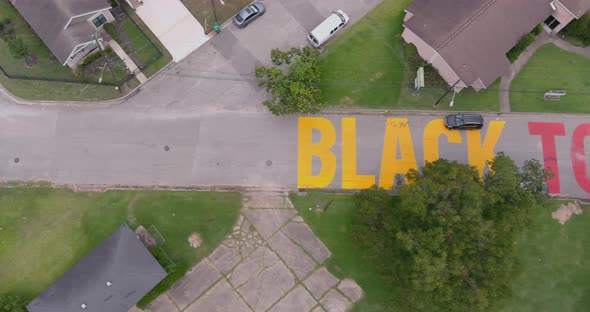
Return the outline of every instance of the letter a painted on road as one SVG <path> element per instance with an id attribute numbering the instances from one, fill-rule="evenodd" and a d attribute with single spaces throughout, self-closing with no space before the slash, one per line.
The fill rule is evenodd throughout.
<path id="1" fill-rule="evenodd" d="M 394 185 L 394 179 L 396 174 L 401 174 L 405 176 L 410 169 L 417 169 L 417 165 L 410 129 L 407 118 L 388 118 L 386 124 L 385 136 L 382 156 L 382 160 L 380 172 L 379 187 L 383 188 L 387 190 L 392 189 Z M 397 158 L 397 150 L 399 144 L 401 152 L 399 160 Z"/>
<path id="2" fill-rule="evenodd" d="M 331 150 L 335 143 L 336 139 L 336 132 L 334 126 L 328 119 L 317 117 L 299 117 L 298 138 L 298 188 L 323 188 L 328 186 L 334 178 L 336 169 L 336 157 Z M 312 163 L 314 155 L 321 161 L 321 169 L 318 175 L 313 175 L 312 168 Z M 317 143 L 313 143 L 312 137 L 313 133 L 313 129 L 319 130 L 321 137 Z"/>

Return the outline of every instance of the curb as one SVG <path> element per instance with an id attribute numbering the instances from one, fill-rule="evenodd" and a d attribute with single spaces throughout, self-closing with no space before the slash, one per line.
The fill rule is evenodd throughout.
<path id="1" fill-rule="evenodd" d="M 106 107 L 122 103 L 139 92 L 141 88 L 163 72 L 174 65 L 174 61 L 171 61 L 158 71 L 148 78 L 146 82 L 141 83 L 129 92 L 121 97 L 116 99 L 101 101 L 58 101 L 36 100 L 28 100 L 17 97 L 8 91 L 4 86 L 0 84 L 0 95 L 8 99 L 12 104 L 34 106 L 45 106 L 86 107 Z"/>

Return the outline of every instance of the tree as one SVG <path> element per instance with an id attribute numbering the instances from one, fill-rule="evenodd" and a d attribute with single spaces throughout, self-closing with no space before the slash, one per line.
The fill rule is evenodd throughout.
<path id="1" fill-rule="evenodd" d="M 16 296 L 0 296 L 0 312 L 27 312 L 26 307 L 26 301 L 20 297 Z"/>
<path id="2" fill-rule="evenodd" d="M 255 70 L 255 74 L 259 81 L 259 85 L 265 87 L 267 92 L 271 92 L 273 96 L 272 100 L 268 100 L 263 103 L 275 115 L 281 115 L 295 113 L 315 113 L 319 111 L 319 104 L 320 90 L 318 86 L 320 76 L 318 63 L 319 61 L 319 52 L 309 47 L 302 48 L 292 48 L 287 51 L 282 51 L 274 48 L 271 52 L 271 61 L 276 66 L 270 67 L 258 66 Z"/>
<path id="3" fill-rule="evenodd" d="M 508 156 L 501 153 L 489 164 L 490 170 L 482 180 L 475 168 L 442 159 L 425 165 L 422 171 L 411 170 L 407 175 L 409 183 L 399 188 L 399 203 L 382 209 L 383 203 L 382 192 L 374 188 L 357 194 L 357 211 L 353 236 L 372 249 L 373 256 L 385 275 L 393 278 L 403 291 L 398 294 L 395 302 L 411 311 L 488 311 L 493 304 L 510 293 L 510 282 L 518 267 L 513 245 L 516 235 L 529 224 L 529 211 L 544 198 L 541 193 L 524 186 L 535 185 L 547 176 L 539 162 L 529 160 L 521 171 Z"/>
<path id="4" fill-rule="evenodd" d="M 13 39 L 8 42 L 9 50 L 12 56 L 16 58 L 22 58 L 28 55 L 28 49 L 21 38 L 15 38 L 17 39 Z"/>

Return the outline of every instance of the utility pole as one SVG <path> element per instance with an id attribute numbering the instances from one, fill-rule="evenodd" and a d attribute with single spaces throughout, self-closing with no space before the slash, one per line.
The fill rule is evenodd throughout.
<path id="1" fill-rule="evenodd" d="M 434 105 L 435 107 L 439 105 L 440 101 L 452 90 L 454 90 L 455 86 L 461 81 L 460 79 L 448 89 L 446 93 L 441 96 L 435 103 Z"/>
<path id="2" fill-rule="evenodd" d="M 121 91 L 119 87 L 118 81 L 115 76 L 113 72 L 107 57 L 102 47 L 99 42 L 97 33 L 96 33 L 91 36 L 95 39 L 95 41 L 102 54 L 103 58 L 105 62 L 105 66 L 107 66 L 112 76 L 114 83 L 115 81 L 116 87 L 115 87 L 120 93 Z"/>

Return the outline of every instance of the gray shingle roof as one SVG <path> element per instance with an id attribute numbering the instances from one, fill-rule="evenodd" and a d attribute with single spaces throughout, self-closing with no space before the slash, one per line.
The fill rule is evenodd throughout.
<path id="1" fill-rule="evenodd" d="M 562 4 L 568 8 L 577 18 L 579 18 L 587 12 L 590 11 L 590 0 L 559 0 Z"/>
<path id="2" fill-rule="evenodd" d="M 165 271 L 128 226 L 124 223 L 113 233 L 28 305 L 27 309 L 31 312 L 107 312 L 126 312 L 134 305 L 167 275 Z M 86 309 L 81 309 L 82 304 L 86 304 Z M 111 282 L 112 286 L 107 286 L 106 282 Z"/>
<path id="3" fill-rule="evenodd" d="M 74 16 L 111 7 L 107 0 L 9 0 L 13 5 L 61 63 L 65 63 L 72 50 L 79 44 L 94 40 L 91 35 L 95 33 L 95 29 L 86 21 L 74 23 L 64 29 L 70 18 Z"/>
<path id="4" fill-rule="evenodd" d="M 406 21 L 405 26 L 421 38 L 438 52 L 458 75 L 464 83 L 471 86 L 479 77 L 486 87 L 507 72 L 510 63 L 505 55 L 520 39 L 553 13 L 549 3 L 553 0 L 415 0 L 406 10 L 414 15 L 410 20 Z M 562 0 L 562 2 L 579 2 L 590 3 L 590 0 Z"/>

